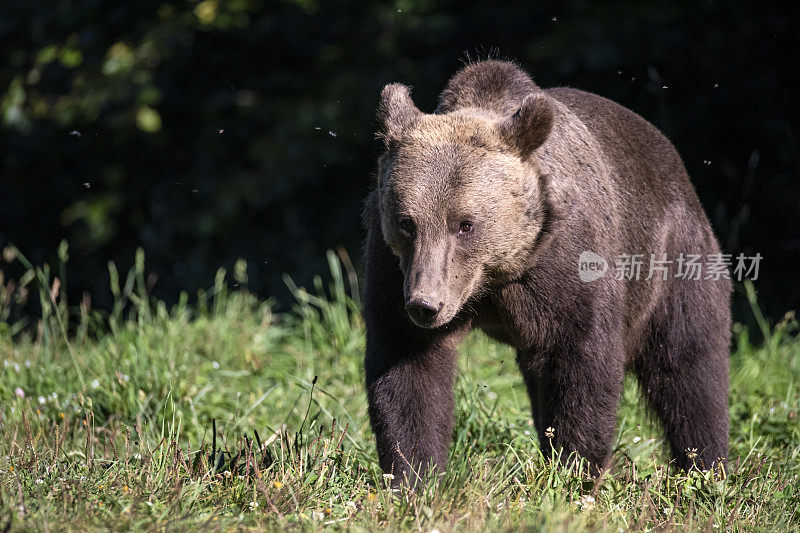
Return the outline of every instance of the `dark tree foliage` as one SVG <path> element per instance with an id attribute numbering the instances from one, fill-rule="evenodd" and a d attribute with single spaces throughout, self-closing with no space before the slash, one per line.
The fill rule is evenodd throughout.
<path id="1" fill-rule="evenodd" d="M 0 7 L 0 243 L 14 243 L 35 263 L 52 261 L 60 239 L 70 240 L 71 290 L 75 299 L 86 289 L 100 306 L 109 304 L 107 260 L 129 265 L 137 245 L 146 248 L 148 267 L 159 276 L 154 293 L 168 299 L 211 283 L 215 269 L 248 258 L 250 287 L 266 295 L 285 295 L 280 273 L 287 272 L 303 283 L 324 269 L 324 250 L 341 245 L 359 257 L 361 202 L 371 184 L 374 160 L 381 147 L 374 139 L 374 111 L 382 85 L 397 80 L 411 85 L 419 107 L 431 111 L 446 80 L 466 60 L 491 55 L 518 60 L 542 86 L 568 85 L 599 93 L 631 108 L 659 126 L 679 148 L 726 252 L 764 255 L 757 287 L 768 312 L 777 317 L 800 301 L 800 161 L 798 141 L 800 109 L 796 55 L 800 47 L 800 8 L 738 1 L 670 2 L 565 2 L 546 7 L 527 2 L 319 1 L 204 0 L 200 2 L 69 0 L 42 2 L 5 0 Z"/>

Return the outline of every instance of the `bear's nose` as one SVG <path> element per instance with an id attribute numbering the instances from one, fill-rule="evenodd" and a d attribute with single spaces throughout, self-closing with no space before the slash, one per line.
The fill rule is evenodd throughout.
<path id="1" fill-rule="evenodd" d="M 438 304 L 434 304 L 425 298 L 419 297 L 410 299 L 406 304 L 406 309 L 413 321 L 419 325 L 425 325 L 433 321 L 433 320 L 443 306 L 443 302 L 438 302 Z"/>

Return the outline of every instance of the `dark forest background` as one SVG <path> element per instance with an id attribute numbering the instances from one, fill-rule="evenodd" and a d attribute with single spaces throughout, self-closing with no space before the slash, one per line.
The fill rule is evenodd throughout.
<path id="1" fill-rule="evenodd" d="M 800 7 L 743 1 L 589 2 L 429 2 L 205 0 L 201 2 L 70 0 L 0 2 L 0 246 L 13 242 L 34 263 L 54 262 L 60 240 L 70 241 L 70 293 L 73 301 L 90 291 L 95 307 L 110 304 L 107 260 L 129 267 L 138 245 L 146 249 L 148 269 L 158 275 L 153 294 L 173 302 L 181 291 L 210 286 L 218 266 L 231 267 L 239 256 L 248 259 L 249 288 L 288 303 L 282 272 L 307 285 L 312 275 L 326 272 L 325 249 L 343 246 L 356 260 L 360 255 L 360 211 L 381 145 L 374 138 L 374 112 L 382 85 L 396 81 L 412 85 L 418 107 L 431 112 L 447 79 L 469 58 L 495 56 L 517 60 L 541 86 L 569 85 L 604 95 L 636 111 L 663 130 L 680 151 L 726 252 L 764 255 L 756 286 L 763 309 L 775 319 L 800 302 L 800 88 L 797 57 L 800 50 Z M 742 296 L 735 303 L 738 320 L 747 320 Z"/>

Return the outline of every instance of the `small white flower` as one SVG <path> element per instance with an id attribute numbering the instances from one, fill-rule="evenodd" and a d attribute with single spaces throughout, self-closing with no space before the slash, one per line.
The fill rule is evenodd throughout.
<path id="1" fill-rule="evenodd" d="M 19 387 L 18 386 L 15 390 L 15 395 L 20 398 L 25 398 L 25 393 L 23 389 Z"/>
<path id="2" fill-rule="evenodd" d="M 383 474 L 383 478 L 388 481 L 390 481 L 394 479 L 394 475 L 389 473 L 385 473 L 387 474 Z"/>
<path id="3" fill-rule="evenodd" d="M 525 430 L 524 433 L 527 437 L 528 436 L 530 435 L 530 431 L 529 430 Z"/>
<path id="4" fill-rule="evenodd" d="M 552 439 L 553 438 L 555 433 L 555 429 L 552 427 L 548 427 L 545 431 L 545 436 L 550 439 Z"/>
<path id="5" fill-rule="evenodd" d="M 581 510 L 589 509 L 595 507 L 595 498 L 590 495 L 585 495 L 578 500 L 578 504 Z"/>
<path id="6" fill-rule="evenodd" d="M 39 404 L 42 405 L 46 403 L 46 398 L 43 396 L 39 396 L 38 399 Z"/>
<path id="7" fill-rule="evenodd" d="M 637 436 L 633 438 L 633 443 L 637 443 L 641 441 L 642 440 L 641 437 Z"/>
<path id="8" fill-rule="evenodd" d="M 253 510 L 257 509 L 259 506 L 258 502 L 256 501 L 250 501 L 249 504 L 250 509 Z"/>
<path id="9" fill-rule="evenodd" d="M 217 369 L 221 368 L 219 362 L 215 361 L 213 361 L 212 364 L 212 368 Z"/>
<path id="10" fill-rule="evenodd" d="M 44 480 L 42 479 L 36 479 L 35 483 L 38 484 L 44 484 Z"/>
<path id="11" fill-rule="evenodd" d="M 91 384 L 92 388 L 98 388 L 100 385 L 100 383 L 98 379 L 94 379 Z"/>

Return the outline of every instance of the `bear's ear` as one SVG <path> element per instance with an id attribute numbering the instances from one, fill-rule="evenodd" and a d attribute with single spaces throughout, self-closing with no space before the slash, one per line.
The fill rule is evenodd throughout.
<path id="1" fill-rule="evenodd" d="M 394 83 L 384 86 L 381 95 L 381 101 L 378 108 L 377 116 L 380 126 L 378 137 L 382 138 L 388 148 L 393 144 L 398 143 L 404 130 L 413 124 L 422 113 L 416 107 L 411 99 L 409 87 L 398 83 Z"/>
<path id="2" fill-rule="evenodd" d="M 510 117 L 501 122 L 500 127 L 501 134 L 505 141 L 511 148 L 516 150 L 521 159 L 525 160 L 532 154 L 534 150 L 543 144 L 547 138 L 552 128 L 554 119 L 553 107 L 548 97 L 538 93 L 527 96 L 517 111 Z"/>

